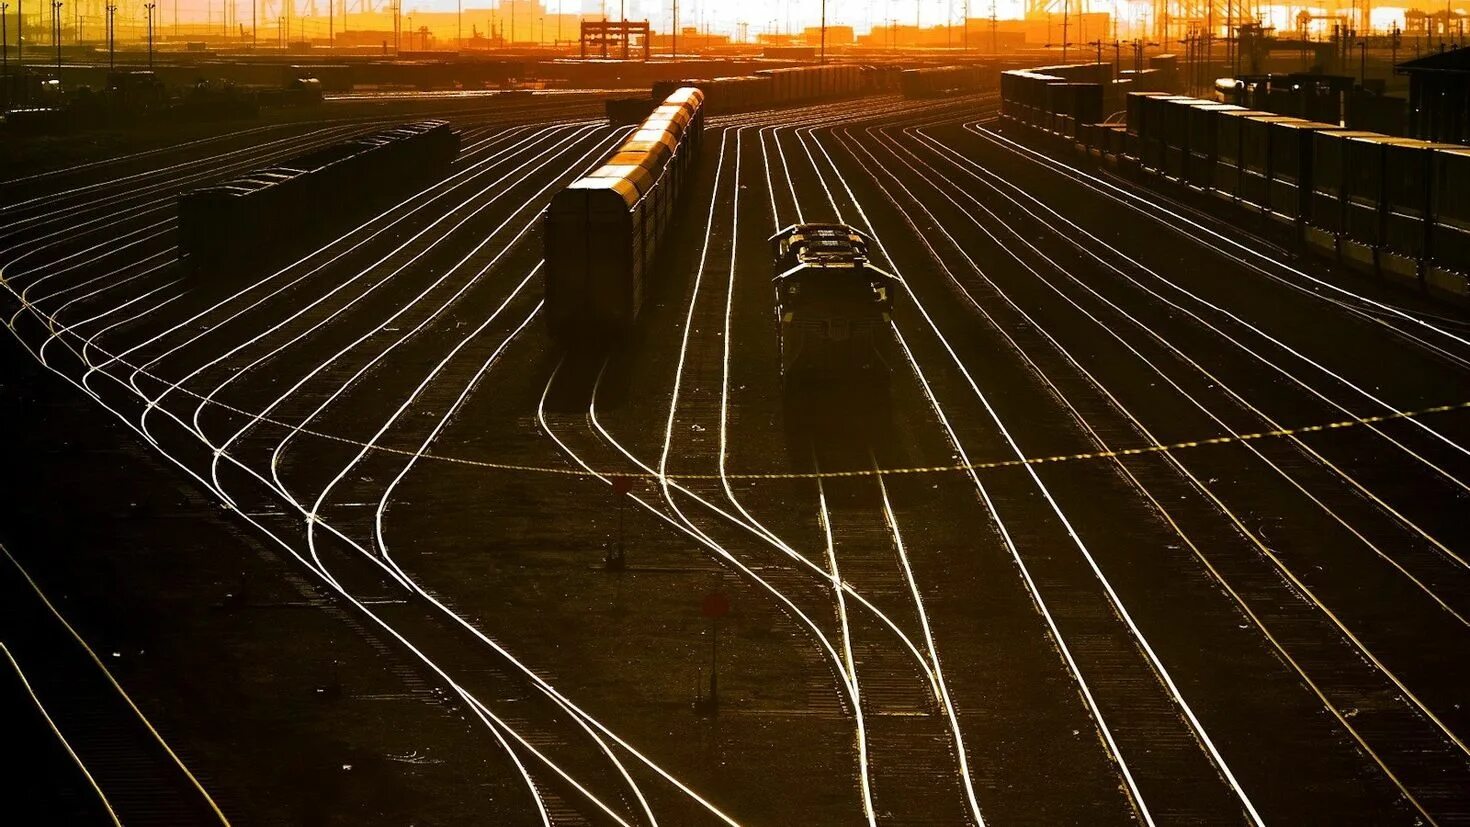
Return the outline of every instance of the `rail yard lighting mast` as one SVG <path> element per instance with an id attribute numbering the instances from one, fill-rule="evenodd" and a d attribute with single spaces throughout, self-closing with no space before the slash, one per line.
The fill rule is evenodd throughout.
<path id="1" fill-rule="evenodd" d="M 826 57 L 827 19 L 827 5 L 826 0 L 822 0 L 821 7 L 821 26 L 820 49 L 820 63 L 825 64 Z"/>
<path id="2" fill-rule="evenodd" d="M 6 17 L 6 12 L 9 7 L 8 3 L 0 2 L 0 67 L 0 71 L 7 80 L 9 76 L 8 59 L 8 21 Z M 0 102 L 8 106 L 8 85 L 4 98 L 0 98 Z"/>
<path id="3" fill-rule="evenodd" d="M 115 65 L 115 39 L 116 35 L 115 26 L 115 18 L 117 7 L 115 3 L 109 2 L 105 8 L 106 14 L 109 60 L 109 70 L 113 69 Z"/>

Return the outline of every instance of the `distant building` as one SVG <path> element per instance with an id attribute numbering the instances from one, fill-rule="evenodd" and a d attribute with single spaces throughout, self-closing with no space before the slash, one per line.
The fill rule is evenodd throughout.
<path id="1" fill-rule="evenodd" d="M 1470 143 L 1470 46 L 1433 54 L 1400 64 L 1395 71 L 1410 76 L 1409 106 L 1409 136 L 1429 141 L 1461 143 Z"/>
<path id="2" fill-rule="evenodd" d="M 851 26 L 829 26 L 826 30 L 826 42 L 828 46 L 843 46 L 855 43 L 855 29 Z M 820 27 L 806 27 L 803 33 L 803 40 L 808 45 L 816 45 L 822 42 L 822 31 Z"/>
<path id="3" fill-rule="evenodd" d="M 695 26 L 681 28 L 678 38 L 677 46 L 681 54 L 692 51 L 704 51 L 730 45 L 731 39 L 729 35 L 700 32 Z M 651 44 L 654 52 L 669 51 L 673 45 L 673 39 L 670 34 L 654 34 L 651 39 Z"/>
<path id="4" fill-rule="evenodd" d="M 1071 14 L 1065 19 L 1059 14 L 1024 20 L 991 20 L 987 18 L 969 18 L 964 25 L 920 27 L 909 25 L 874 26 L 869 34 L 857 38 L 858 45 L 873 48 L 898 47 L 960 48 L 967 39 L 972 49 L 989 49 L 993 39 L 998 49 L 1017 48 L 1021 45 L 1040 46 L 1061 46 L 1064 34 L 1070 46 L 1081 47 L 1100 38 L 1110 39 L 1111 19 L 1109 13 L 1089 13 Z"/>

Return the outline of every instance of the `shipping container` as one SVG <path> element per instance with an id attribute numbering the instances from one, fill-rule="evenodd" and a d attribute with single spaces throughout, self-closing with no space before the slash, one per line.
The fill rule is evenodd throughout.
<path id="1" fill-rule="evenodd" d="M 1308 220 L 1310 224 L 1333 236 L 1340 234 L 1345 230 L 1345 201 L 1343 195 L 1343 184 L 1348 153 L 1345 144 L 1349 138 L 1376 137 L 1375 133 L 1345 130 L 1324 130 L 1313 133 L 1311 197 L 1308 206 Z"/>
<path id="2" fill-rule="evenodd" d="M 1435 150 L 1432 155 L 1432 171 L 1431 190 L 1433 201 L 1433 225 L 1430 254 L 1431 261 L 1439 266 L 1464 276 L 1470 274 L 1470 184 L 1470 148 L 1449 150 Z"/>
<path id="3" fill-rule="evenodd" d="M 1267 129 L 1270 146 L 1270 159 L 1267 207 L 1272 213 L 1295 222 L 1303 220 L 1309 214 L 1312 170 L 1311 158 L 1313 133 L 1339 129 L 1335 124 L 1306 121 L 1287 120 L 1270 122 Z"/>
<path id="4" fill-rule="evenodd" d="M 1434 151 L 1460 149 L 1458 145 L 1406 140 L 1385 145 L 1385 246 L 1392 253 L 1415 260 L 1423 258 L 1429 249 L 1432 234 L 1431 209 Z M 1470 186 L 1470 178 L 1460 181 L 1460 187 Z"/>
<path id="5" fill-rule="evenodd" d="M 1389 137 L 1371 133 L 1345 139 L 1343 172 L 1344 224 L 1343 234 L 1347 240 L 1367 248 L 1379 248 L 1386 243 L 1387 194 L 1386 147 L 1396 143 L 1417 143 L 1414 139 Z"/>
<path id="6" fill-rule="evenodd" d="M 1264 209 L 1268 208 L 1271 167 L 1271 125 L 1280 123 L 1303 122 L 1299 119 L 1283 116 L 1258 116 L 1239 118 L 1240 130 L 1240 172 L 1237 195 L 1239 200 L 1253 206 Z"/>
<path id="7" fill-rule="evenodd" d="M 1188 148 L 1186 158 L 1184 179 L 1188 183 L 1199 188 L 1208 188 L 1213 185 L 1215 167 L 1217 160 L 1217 113 L 1223 111 L 1244 111 L 1244 107 L 1221 103 L 1203 103 L 1188 107 L 1186 111 Z"/>
<path id="8" fill-rule="evenodd" d="M 1213 183 L 1213 189 L 1217 194 L 1230 199 L 1240 198 L 1241 189 L 1243 150 L 1243 124 L 1247 119 L 1257 117 L 1272 117 L 1271 113 L 1258 110 L 1241 109 L 1237 110 L 1219 110 L 1216 114 L 1216 160 Z"/>

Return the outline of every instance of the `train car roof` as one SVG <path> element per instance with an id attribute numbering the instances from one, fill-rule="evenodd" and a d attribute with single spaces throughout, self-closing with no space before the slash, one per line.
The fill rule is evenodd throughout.
<path id="1" fill-rule="evenodd" d="M 636 186 L 631 182 L 622 178 L 605 178 L 587 177 L 578 180 L 567 186 L 566 191 L 606 192 L 615 194 L 623 201 L 626 209 L 630 209 L 636 205 L 641 196 Z"/>
<path id="2" fill-rule="evenodd" d="M 1270 123 L 1274 126 L 1290 129 L 1299 129 L 1318 130 L 1316 131 L 1341 129 L 1341 125 L 1322 122 L 1317 122 L 1305 120 L 1285 120 L 1283 121 L 1271 121 Z"/>
<path id="3" fill-rule="evenodd" d="M 1420 143 L 1425 143 L 1418 139 L 1385 135 L 1377 133 L 1369 133 L 1350 136 L 1350 140 L 1366 143 L 1370 143 L 1382 145 L 1396 145 Z"/>
<path id="4" fill-rule="evenodd" d="M 838 223 L 808 222 L 804 223 L 793 223 L 779 230 L 768 238 L 768 242 L 800 231 L 811 232 L 823 230 L 832 230 L 850 233 L 856 235 L 865 242 L 871 241 L 868 235 L 846 224 Z"/>

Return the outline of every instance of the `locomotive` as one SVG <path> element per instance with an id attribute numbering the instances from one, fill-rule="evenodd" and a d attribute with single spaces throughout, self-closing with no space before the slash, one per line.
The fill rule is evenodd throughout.
<path id="1" fill-rule="evenodd" d="M 886 401 L 889 376 L 887 349 L 898 279 L 869 263 L 868 240 L 862 233 L 844 224 L 792 224 L 770 238 L 783 388 L 788 402 Z"/>

